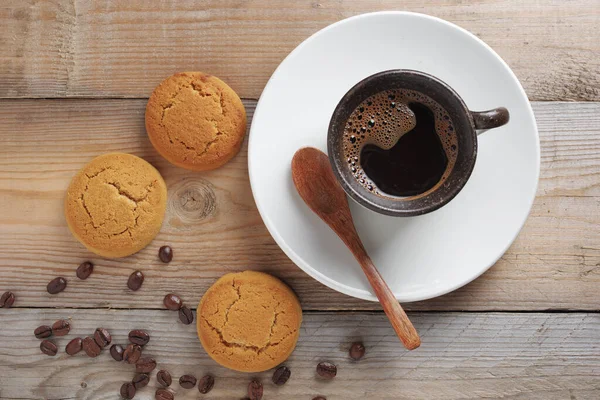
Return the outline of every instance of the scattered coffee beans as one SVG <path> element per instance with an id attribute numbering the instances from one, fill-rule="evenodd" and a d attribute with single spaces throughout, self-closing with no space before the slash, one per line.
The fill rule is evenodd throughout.
<path id="1" fill-rule="evenodd" d="M 182 306 L 179 310 L 179 318 L 182 323 L 186 325 L 188 325 L 192 323 L 194 319 L 192 311 L 186 306 Z"/>
<path id="2" fill-rule="evenodd" d="M 103 328 L 97 328 L 94 334 L 94 339 L 100 348 L 104 348 L 105 347 L 111 342 L 111 336 L 109 332 L 105 329 Z"/>
<path id="3" fill-rule="evenodd" d="M 125 399 L 129 400 L 134 398 L 136 391 L 134 384 L 130 382 L 126 382 L 121 386 L 120 390 L 120 394 L 123 399 Z"/>
<path id="4" fill-rule="evenodd" d="M 0 308 L 9 308 L 13 305 L 15 300 L 15 296 L 12 292 L 8 291 L 5 291 L 0 298 Z"/>
<path id="5" fill-rule="evenodd" d="M 110 347 L 110 353 L 112 357 L 115 361 L 123 361 L 123 357 L 124 349 L 119 345 L 115 344 Z"/>
<path id="6" fill-rule="evenodd" d="M 70 330 L 70 324 L 68 321 L 64 320 L 57 320 L 52 326 L 52 333 L 56 336 L 64 336 L 68 334 Z"/>
<path id="7" fill-rule="evenodd" d="M 179 382 L 180 386 L 186 389 L 190 389 L 194 387 L 195 386 L 197 381 L 195 377 L 191 375 L 184 375 L 180 377 Z"/>
<path id="8" fill-rule="evenodd" d="M 248 388 L 248 397 L 252 400 L 261 400 L 263 396 L 263 385 L 258 380 L 254 379 L 249 383 Z"/>
<path id="9" fill-rule="evenodd" d="M 101 353 L 101 349 L 100 347 L 95 341 L 92 337 L 85 337 L 82 342 L 82 347 L 86 354 L 90 357 L 96 357 Z"/>
<path id="10" fill-rule="evenodd" d="M 40 348 L 43 353 L 50 356 L 55 356 L 57 353 L 57 349 L 58 351 L 56 344 L 49 340 L 45 339 L 40 344 Z"/>
<path id="11" fill-rule="evenodd" d="M 136 344 L 140 346 L 142 346 L 146 345 L 149 341 L 150 337 L 148 333 L 146 331 L 142 330 L 133 330 L 131 331 L 130 331 L 128 336 L 131 343 Z"/>
<path id="12" fill-rule="evenodd" d="M 174 396 L 172 392 L 166 389 L 157 389 L 155 393 L 155 400 L 173 400 Z"/>
<path id="13" fill-rule="evenodd" d="M 168 263 L 172 261 L 173 255 L 173 251 L 171 247 L 169 246 L 161 246 L 158 253 L 159 257 L 160 260 L 164 263 Z"/>
<path id="14" fill-rule="evenodd" d="M 163 302 L 165 306 L 167 309 L 176 311 L 180 309 L 182 306 L 182 301 L 180 297 L 172 293 L 165 295 Z"/>
<path id="15" fill-rule="evenodd" d="M 322 362 L 317 365 L 317 366 L 316 370 L 318 375 L 324 378 L 328 379 L 332 379 L 336 376 L 337 372 L 337 367 L 333 364 L 329 362 Z"/>
<path id="16" fill-rule="evenodd" d="M 349 353 L 349 354 L 352 359 L 356 361 L 360 360 L 364 355 L 365 353 L 365 348 L 362 342 L 354 342 L 350 348 Z"/>
<path id="17" fill-rule="evenodd" d="M 284 384 L 287 382 L 291 375 L 291 373 L 290 369 L 285 366 L 280 366 L 280 367 L 276 369 L 273 375 L 272 380 L 274 384 L 279 386 Z"/>
<path id="18" fill-rule="evenodd" d="M 198 382 L 198 389 L 200 393 L 205 394 L 209 393 L 212 389 L 214 386 L 214 377 L 210 375 L 204 375 Z"/>
<path id="19" fill-rule="evenodd" d="M 142 272 L 138 270 L 138 271 L 133 272 L 129 277 L 127 283 L 128 288 L 133 291 L 136 291 L 140 289 L 142 285 L 144 280 L 144 276 Z"/>
<path id="20" fill-rule="evenodd" d="M 61 292 L 65 289 L 67 285 L 67 281 L 62 277 L 57 277 L 49 282 L 47 286 L 47 289 L 48 293 L 53 294 L 57 294 Z"/>
<path id="21" fill-rule="evenodd" d="M 41 339 L 50 337 L 52 334 L 52 330 L 51 326 L 43 325 L 38 327 L 34 330 L 34 334 L 36 338 Z"/>
<path id="22" fill-rule="evenodd" d="M 67 354 L 72 356 L 78 353 L 82 350 L 82 339 L 79 337 L 73 339 L 66 345 L 65 350 Z"/>
<path id="23" fill-rule="evenodd" d="M 166 387 L 170 386 L 172 382 L 172 378 L 169 372 L 165 370 L 159 370 L 156 376 L 157 380 L 158 383 L 163 386 Z"/>
<path id="24" fill-rule="evenodd" d="M 123 353 L 123 361 L 124 361 L 129 364 L 135 364 L 140 358 L 142 353 L 141 348 L 139 345 L 131 344 L 129 344 L 125 349 Z"/>
<path id="25" fill-rule="evenodd" d="M 76 275 L 79 279 L 84 280 L 86 279 L 92 274 L 94 266 L 91 262 L 87 261 L 80 264 L 76 271 Z"/>
<path id="26" fill-rule="evenodd" d="M 136 372 L 139 373 L 149 373 L 152 371 L 156 368 L 156 362 L 153 358 L 147 357 L 143 357 L 138 360 L 136 364 Z"/>
<path id="27" fill-rule="evenodd" d="M 139 389 L 144 387 L 148 385 L 149 381 L 149 375 L 146 373 L 136 373 L 136 374 L 132 380 L 132 384 L 134 385 L 135 389 Z"/>

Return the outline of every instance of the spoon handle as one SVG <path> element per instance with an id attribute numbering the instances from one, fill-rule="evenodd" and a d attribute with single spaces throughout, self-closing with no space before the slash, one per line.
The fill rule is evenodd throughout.
<path id="1" fill-rule="evenodd" d="M 391 323 L 397 335 L 409 351 L 418 348 L 421 343 L 419 335 L 401 306 L 373 263 L 360 242 L 359 245 L 349 246 L 355 257 L 361 266 L 371 285 L 383 309 Z"/>

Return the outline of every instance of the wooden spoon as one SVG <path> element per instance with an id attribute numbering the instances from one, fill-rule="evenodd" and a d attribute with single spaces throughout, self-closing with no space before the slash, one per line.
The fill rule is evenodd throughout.
<path id="1" fill-rule="evenodd" d="M 327 155 L 315 148 L 302 148 L 295 153 L 292 162 L 292 175 L 294 183 L 300 195 L 308 206 L 334 231 L 347 246 L 360 264 L 396 333 L 407 349 L 412 350 L 420 346 L 420 339 L 413 325 L 369 257 L 355 229 L 345 193 L 335 177 Z"/>

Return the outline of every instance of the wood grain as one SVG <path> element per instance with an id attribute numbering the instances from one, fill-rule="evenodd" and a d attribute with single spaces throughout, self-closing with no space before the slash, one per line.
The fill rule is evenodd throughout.
<path id="1" fill-rule="evenodd" d="M 206 398 L 231 400 L 243 397 L 249 380 L 257 376 L 264 385 L 264 399 L 310 399 L 319 394 L 330 400 L 373 399 L 425 399 L 430 400 L 501 399 L 556 400 L 560 399 L 595 400 L 600 397 L 600 381 L 598 377 L 600 365 L 600 314 L 575 313 L 571 314 L 441 313 L 412 314 L 411 318 L 422 335 L 423 345 L 410 353 L 403 348 L 383 314 L 324 313 L 306 313 L 297 347 L 291 358 L 285 364 L 293 371 L 287 385 L 277 387 L 271 383 L 272 371 L 256 374 L 237 373 L 220 367 L 208 357 L 198 342 L 194 325 L 185 326 L 178 321 L 176 313 L 164 310 L 18 310 L 0 310 L 4 327 L 0 332 L 0 399 L 115 399 L 121 384 L 133 376 L 133 366 L 115 362 L 105 350 L 97 359 L 90 359 L 83 352 L 75 356 L 65 355 L 64 347 L 72 337 L 89 335 L 99 326 L 108 329 L 117 345 L 126 343 L 129 329 L 147 329 L 152 337 L 143 354 L 157 359 L 158 369 L 168 369 L 172 375 L 176 399 L 199 399 L 197 389 L 183 390 L 176 381 L 184 373 L 200 377 L 207 373 L 215 374 L 215 387 Z M 35 327 L 43 323 L 51 323 L 60 318 L 71 318 L 72 329 L 68 336 L 55 339 L 60 350 L 56 357 L 48 357 L 39 351 L 39 340 L 32 335 Z M 315 367 L 319 361 L 330 361 L 338 366 L 338 375 L 333 381 L 323 381 L 316 376 Z M 358 362 L 351 361 L 347 355 L 350 344 L 358 340 L 365 342 L 366 356 Z M 151 399 L 157 383 L 153 371 L 149 386 L 139 392 L 135 399 Z"/>
<path id="2" fill-rule="evenodd" d="M 378 304 L 354 299 L 330 290 L 306 275 L 287 258 L 272 239 L 261 220 L 252 197 L 247 174 L 247 145 L 226 167 L 205 173 L 195 173 L 171 166 L 156 153 L 146 138 L 143 122 L 145 100 L 74 100 L 5 100 L 0 102 L 0 240 L 0 292 L 11 289 L 17 296 L 16 307 L 67 307 L 162 308 L 161 299 L 168 291 L 174 291 L 192 304 L 197 303 L 208 286 L 226 272 L 247 269 L 263 270 L 279 276 L 291 285 L 298 294 L 305 310 L 380 309 Z M 600 103 L 535 103 L 534 108 L 539 124 L 542 147 L 542 169 L 539 192 L 529 219 L 515 243 L 490 271 L 463 289 L 430 301 L 405 305 L 407 309 L 436 310 L 530 310 L 563 309 L 600 310 L 600 298 L 597 294 L 600 280 Z M 64 191 L 75 172 L 96 155 L 111 151 L 125 151 L 144 157 L 156 166 L 165 178 L 170 194 L 167 216 L 159 237 L 146 249 L 131 257 L 113 260 L 100 259 L 87 251 L 70 235 L 65 223 L 62 208 Z M 135 269 L 142 269 L 147 276 L 142 289 L 134 293 L 125 288 L 127 277 Z M 45 285 L 59 274 L 70 280 L 67 289 L 57 296 L 47 295 Z M 75 267 L 88 258 L 97 265 L 94 273 L 86 282 L 75 278 Z M 166 266 L 157 259 L 158 246 L 169 243 L 175 251 L 174 261 Z M 250 119 L 256 103 L 245 101 Z"/>
<path id="3" fill-rule="evenodd" d="M 277 0 L 230 0 L 151 2 L 141 0 L 96 2 L 92 0 L 6 0 L 0 9 L 0 97 L 146 97 L 161 80 L 176 71 L 199 70 L 214 74 L 226 80 L 244 98 L 257 98 L 274 69 L 293 48 L 310 35 L 333 22 L 362 13 L 381 10 L 406 10 L 424 13 L 443 18 L 466 28 L 485 41 L 503 57 L 515 72 L 532 100 L 600 101 L 600 2 L 587 0 L 530 2 L 494 0 L 472 1 L 448 0 L 429 2 L 410 0 L 399 2 L 392 0 L 303 0 L 299 1 Z"/>

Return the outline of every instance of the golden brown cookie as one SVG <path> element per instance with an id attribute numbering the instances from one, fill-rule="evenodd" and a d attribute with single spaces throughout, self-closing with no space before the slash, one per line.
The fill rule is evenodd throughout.
<path id="1" fill-rule="evenodd" d="M 207 353 L 218 363 L 233 370 L 245 372 L 258 372 L 267 370 L 276 366 L 288 358 L 294 349 L 297 341 L 302 320 L 302 312 L 298 299 L 289 287 L 275 277 L 261 272 L 247 271 L 238 273 L 230 273 L 223 276 L 208 289 L 199 303 L 197 311 L 197 329 L 200 340 Z"/>
<path id="2" fill-rule="evenodd" d="M 68 226 L 75 237 L 92 252 L 105 257 L 124 257 L 137 252 L 149 244 L 159 231 L 165 214 L 167 195 L 166 185 L 160 174 L 152 165 L 140 158 L 130 154 L 118 153 L 110 153 L 95 158 L 81 169 L 73 178 L 67 191 L 65 202 L 65 214 Z"/>
<path id="3" fill-rule="evenodd" d="M 175 165 L 188 169 L 199 171 L 215 169 L 223 165 L 237 154 L 242 144 L 246 130 L 246 116 L 245 109 L 238 95 L 226 84 L 218 78 L 198 72 L 185 72 L 176 74 L 168 78 L 155 88 L 147 104 L 145 117 L 146 129 L 150 140 L 155 148 L 162 156 Z"/>

